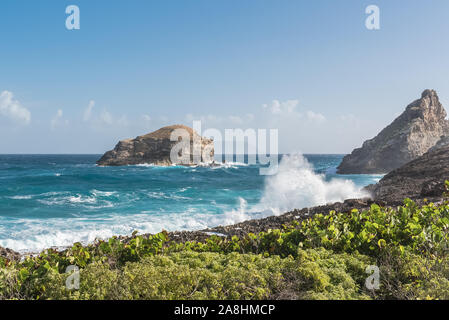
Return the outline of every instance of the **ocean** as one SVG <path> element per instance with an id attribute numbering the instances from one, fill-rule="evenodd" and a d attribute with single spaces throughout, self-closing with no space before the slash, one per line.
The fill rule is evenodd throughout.
<path id="1" fill-rule="evenodd" d="M 267 176 L 259 175 L 260 165 L 235 162 L 228 162 L 218 167 L 185 167 L 181 166 L 161 167 L 146 165 L 115 167 L 98 167 L 95 163 L 101 155 L 0 155 L 0 245 L 21 252 L 34 252 L 51 247 L 64 247 L 79 241 L 85 243 L 115 235 L 128 235 L 136 230 L 140 233 L 155 233 L 163 230 L 197 230 L 215 226 L 236 223 L 249 219 L 277 215 L 296 208 L 308 207 L 365 195 L 361 188 L 380 179 L 382 175 L 336 175 L 336 169 L 344 155 L 305 155 L 295 154 L 279 156 L 279 167 L 276 175 Z"/>

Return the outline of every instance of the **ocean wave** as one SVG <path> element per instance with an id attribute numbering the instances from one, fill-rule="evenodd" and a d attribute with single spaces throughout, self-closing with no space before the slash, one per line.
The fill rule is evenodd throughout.
<path id="1" fill-rule="evenodd" d="M 226 169 L 233 168 L 233 169 L 241 167 L 248 167 L 250 164 L 239 162 L 217 162 L 213 165 L 215 166 L 211 166 L 212 169 L 218 169 L 222 168 Z"/>
<path id="2" fill-rule="evenodd" d="M 114 206 L 112 202 L 102 198 L 107 198 L 115 194 L 114 192 L 103 192 L 96 190 L 92 190 L 89 195 L 75 194 L 73 195 L 68 192 L 58 192 L 48 193 L 42 194 L 41 198 L 36 201 L 47 206 L 64 206 L 68 205 L 77 207 L 81 206 L 86 209 L 95 209 L 110 208 Z"/>
<path id="3" fill-rule="evenodd" d="M 15 225 L 8 230 L 8 237 L 3 232 L 0 236 L 0 246 L 9 248 L 23 253 L 28 252 L 37 252 L 44 249 L 53 247 L 62 248 L 69 246 L 76 242 L 80 242 L 84 244 L 90 243 L 97 239 L 106 239 L 116 235 L 130 235 L 133 231 L 137 230 L 141 233 L 157 233 L 164 229 L 172 231 L 177 230 L 196 230 L 205 228 L 207 225 L 201 222 L 201 216 L 192 215 L 193 209 L 180 214 L 175 214 L 167 216 L 163 214 L 157 214 L 151 215 L 145 214 L 101 216 L 94 218 L 71 218 L 69 224 L 65 218 L 55 218 L 43 220 L 35 219 L 22 219 L 15 221 Z"/>
<path id="4" fill-rule="evenodd" d="M 129 165 L 130 166 L 145 167 L 156 167 L 156 165 L 154 164 L 149 163 L 145 163 L 143 164 Z"/>
<path id="5" fill-rule="evenodd" d="M 116 195 L 117 195 L 118 192 L 116 191 L 102 191 L 94 189 L 90 191 L 94 196 L 103 197 L 110 197 Z"/>
<path id="6" fill-rule="evenodd" d="M 324 175 L 315 173 L 311 164 L 306 160 L 302 154 L 283 155 L 276 174 L 266 178 L 264 193 L 259 204 L 252 209 L 258 211 L 266 211 L 270 214 L 278 215 L 291 210 L 320 205 L 341 201 L 350 198 L 358 198 L 370 196 L 360 188 L 356 186 L 354 182 L 348 179 L 335 178 L 327 182 Z"/>
<path id="7" fill-rule="evenodd" d="M 151 198 L 158 199 L 162 199 L 181 200 L 185 200 L 192 199 L 184 196 L 180 196 L 175 194 L 167 194 L 163 192 L 149 192 L 147 195 Z"/>
<path id="8" fill-rule="evenodd" d="M 68 201 L 72 203 L 88 203 L 90 204 L 95 203 L 97 202 L 97 198 L 93 196 L 93 197 L 77 195 L 75 196 L 71 196 L 67 198 Z"/>
<path id="9" fill-rule="evenodd" d="M 127 165 L 127 167 L 146 167 L 164 169 L 186 168 L 186 166 L 178 165 L 174 164 L 168 165 L 158 165 L 151 163 L 142 163 L 144 164 Z"/>
<path id="10" fill-rule="evenodd" d="M 214 168 L 212 169 L 221 168 L 227 168 L 244 167 L 249 166 L 249 164 L 241 162 L 220 162 L 214 161 L 216 162 L 202 162 L 197 164 L 189 165 L 188 166 L 175 164 L 169 165 L 168 166 L 164 165 L 158 165 L 151 163 L 147 163 L 131 165 L 128 165 L 128 167 L 140 167 L 161 168 L 176 168 L 189 169 L 187 168 L 194 169 L 199 167 L 206 168 Z"/>
<path id="11" fill-rule="evenodd" d="M 9 197 L 10 199 L 17 200 L 27 200 L 32 199 L 33 195 L 16 195 L 18 196 L 13 196 Z"/>

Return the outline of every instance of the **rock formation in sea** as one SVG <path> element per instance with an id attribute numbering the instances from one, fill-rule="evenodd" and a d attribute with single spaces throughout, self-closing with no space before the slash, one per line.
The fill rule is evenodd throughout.
<path id="1" fill-rule="evenodd" d="M 372 194 L 374 201 L 384 201 L 388 203 L 396 203 L 401 202 L 405 198 L 419 199 L 428 198 L 441 198 L 445 190 L 445 181 L 449 179 L 449 145 L 447 145 L 430 151 L 410 162 L 384 176 L 377 184 L 371 185 L 365 188 Z"/>
<path id="2" fill-rule="evenodd" d="M 144 164 L 151 164 L 165 166 L 176 164 L 190 165 L 202 162 L 206 162 L 214 157 L 214 147 L 213 140 L 202 137 L 195 131 L 191 128 L 183 125 L 174 125 L 161 128 L 151 133 L 131 139 L 123 140 L 116 145 L 114 149 L 107 152 L 96 163 L 102 166 L 114 166 Z M 174 164 L 171 159 L 171 154 L 172 150 L 185 160 L 180 160 Z M 191 141 L 184 144 L 179 142 L 184 141 L 186 137 Z"/>
<path id="3" fill-rule="evenodd" d="M 338 173 L 345 174 L 364 174 L 387 173 L 416 158 L 422 155 L 435 145 L 444 136 L 449 135 L 449 122 L 446 118 L 446 112 L 439 100 L 437 93 L 433 90 L 425 90 L 422 94 L 420 99 L 413 102 L 407 106 L 404 112 L 378 134 L 375 138 L 365 141 L 361 148 L 354 149 L 352 153 L 345 156 L 342 162 L 338 168 Z"/>

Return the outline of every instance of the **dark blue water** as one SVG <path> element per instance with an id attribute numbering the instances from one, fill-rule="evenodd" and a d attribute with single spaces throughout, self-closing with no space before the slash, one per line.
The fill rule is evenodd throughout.
<path id="1" fill-rule="evenodd" d="M 299 155 L 282 157 L 276 174 L 271 176 L 259 175 L 259 164 L 227 163 L 219 167 L 158 167 L 149 165 L 116 167 L 99 167 L 94 164 L 101 155 L 0 155 L 0 245 L 23 251 L 32 251 L 54 246 L 65 246 L 77 241 L 89 242 L 98 237 L 104 238 L 119 234 L 129 234 L 136 230 L 140 232 L 158 232 L 162 230 L 193 230 L 223 224 L 229 224 L 252 218 L 282 213 L 288 210 L 330 202 L 361 195 L 360 188 L 379 179 L 379 175 L 360 175 L 340 176 L 335 173 L 335 169 L 342 159 L 342 155 L 308 155 L 304 158 Z"/>

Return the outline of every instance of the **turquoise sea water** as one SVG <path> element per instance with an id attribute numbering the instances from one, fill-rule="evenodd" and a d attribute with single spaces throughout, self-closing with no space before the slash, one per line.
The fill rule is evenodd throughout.
<path id="1" fill-rule="evenodd" d="M 113 167 L 99 167 L 94 164 L 101 155 L 0 155 L 0 246 L 22 251 L 33 251 L 54 246 L 66 246 L 78 241 L 87 242 L 120 234 L 130 234 L 135 230 L 154 233 L 163 230 L 193 230 L 281 213 L 296 208 L 301 208 L 363 195 L 359 188 L 380 180 L 380 175 L 336 175 L 336 167 L 341 161 L 343 155 L 281 155 L 277 174 L 270 176 L 259 175 L 259 165 L 250 165 L 243 163 L 226 163 L 219 167 L 159 167 L 148 165 Z"/>

